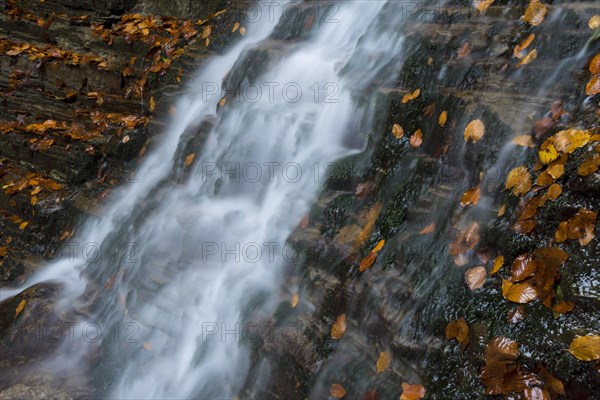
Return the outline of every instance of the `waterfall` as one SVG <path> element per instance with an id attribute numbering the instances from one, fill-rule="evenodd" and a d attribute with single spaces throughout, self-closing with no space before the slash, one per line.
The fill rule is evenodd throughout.
<path id="1" fill-rule="evenodd" d="M 102 341 L 89 340 L 80 347 L 65 343 L 75 366 L 87 352 L 102 349 L 102 361 L 93 369 L 108 384 L 104 395 L 111 398 L 231 398 L 244 387 L 252 362 L 248 335 L 264 328 L 255 322 L 271 314 L 280 299 L 278 293 L 286 267 L 294 261 L 294 253 L 285 241 L 307 212 L 316 197 L 330 162 L 364 149 L 373 107 L 369 105 L 369 86 L 386 83 L 400 67 L 402 2 L 352 2 L 336 4 L 325 20 L 316 21 L 311 37 L 304 41 L 279 42 L 272 37 L 278 21 L 284 30 L 287 22 L 280 7 L 273 22 L 266 18 L 248 28 L 248 35 L 225 55 L 214 59 L 200 70 L 188 97 L 178 101 L 176 118 L 137 173 L 136 182 L 125 185 L 100 219 L 87 222 L 76 243 L 98 252 L 98 258 L 82 252 L 56 261 L 29 280 L 28 285 L 55 279 L 64 285 L 62 306 L 89 310 L 76 327 L 75 337 L 90 335 L 90 327 L 103 332 Z M 184 143 L 185 136 L 202 129 L 209 131 L 198 153 L 189 152 Z M 254 61 L 248 55 L 263 50 L 270 54 L 266 65 L 248 65 Z M 213 89 L 224 81 L 237 85 L 222 99 Z M 261 71 L 252 80 L 243 74 L 249 66 Z M 6 290 L 3 298 L 18 292 Z"/>

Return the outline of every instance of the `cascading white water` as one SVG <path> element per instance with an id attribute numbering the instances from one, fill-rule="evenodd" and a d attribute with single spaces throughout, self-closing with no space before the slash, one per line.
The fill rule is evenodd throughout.
<path id="1" fill-rule="evenodd" d="M 263 90 L 262 96 L 228 101 L 218 118 L 214 116 L 220 96 L 205 96 L 206 83 L 219 83 L 247 48 L 267 37 L 275 25 L 266 20 L 249 30 L 249 35 L 225 56 L 213 60 L 196 79 L 195 95 L 177 104 L 178 116 L 161 145 L 148 157 L 137 177 L 139 182 L 122 189 L 119 200 L 109 207 L 106 218 L 88 223 L 78 242 L 116 245 L 135 244 L 135 260 L 126 259 L 129 254 L 110 262 L 91 263 L 83 257 L 59 261 L 32 278 L 29 284 L 53 279 L 62 281 L 66 287 L 64 303 L 70 303 L 83 293 L 86 282 L 78 275 L 82 269 L 102 283 L 108 275 L 115 283 L 100 291 L 94 305 L 94 321 L 104 326 L 132 327 L 135 341 L 105 342 L 105 358 L 120 356 L 118 371 L 110 361 L 104 361 L 111 385 L 108 395 L 115 398 L 206 398 L 234 396 L 243 386 L 251 364 L 248 346 L 241 345 L 247 318 L 271 314 L 277 301 L 281 275 L 289 261 L 285 241 L 315 199 L 327 164 L 360 149 L 366 139 L 356 129 L 369 115 L 369 106 L 358 106 L 352 96 L 370 86 L 381 71 L 396 62 L 402 41 L 398 27 L 401 3 L 351 1 L 337 5 L 335 19 L 319 25 L 310 41 L 285 45 L 287 50 L 257 81 Z M 217 119 L 184 184 L 175 184 L 166 179 L 172 169 L 172 161 L 182 134 L 186 129 L 209 117 Z M 153 291 L 145 282 L 158 275 L 161 282 Z M 390 21 L 385 6 L 399 13 Z M 271 98 L 267 84 L 276 84 Z M 152 206 L 146 206 L 148 199 L 155 199 Z M 237 169 L 237 177 L 226 172 Z"/>

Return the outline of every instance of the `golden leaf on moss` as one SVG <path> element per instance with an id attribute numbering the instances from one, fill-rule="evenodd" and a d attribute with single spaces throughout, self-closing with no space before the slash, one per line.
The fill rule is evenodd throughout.
<path id="1" fill-rule="evenodd" d="M 426 391 L 424 387 L 420 385 L 415 384 L 411 384 L 403 382 L 402 385 L 402 389 L 403 391 L 400 397 L 400 400 L 419 400 L 425 397 Z"/>
<path id="2" fill-rule="evenodd" d="M 538 186 L 542 187 L 546 187 L 552 185 L 554 182 L 554 180 L 550 174 L 546 171 L 543 171 L 538 177 L 535 183 Z"/>
<path id="3" fill-rule="evenodd" d="M 402 138 L 404 135 L 404 131 L 402 127 L 398 124 L 394 124 L 392 128 L 392 132 L 395 137 L 398 138 Z"/>
<path id="4" fill-rule="evenodd" d="M 565 168 L 563 164 L 558 163 L 558 164 L 554 163 L 548 167 L 547 171 L 550 176 L 554 179 L 558 179 L 559 178 L 564 174 L 565 170 Z"/>
<path id="5" fill-rule="evenodd" d="M 519 135 L 521 136 L 514 137 L 512 140 L 513 143 L 519 146 L 528 147 L 534 147 L 533 139 L 531 135 Z"/>
<path id="6" fill-rule="evenodd" d="M 360 263 L 359 268 L 360 272 L 363 272 L 369 268 L 373 265 L 377 257 L 377 253 L 370 252 Z"/>
<path id="7" fill-rule="evenodd" d="M 578 175 L 583 176 L 588 176 L 596 172 L 600 167 L 600 155 L 598 154 L 594 154 L 591 158 L 583 162 L 578 169 Z"/>
<path id="8" fill-rule="evenodd" d="M 456 339 L 459 343 L 462 351 L 468 346 L 470 340 L 469 337 L 469 327 L 463 317 L 458 320 L 448 323 L 445 329 L 445 335 L 448 340 Z"/>
<path id="9" fill-rule="evenodd" d="M 494 262 L 491 273 L 492 275 L 499 271 L 503 265 L 505 260 L 504 257 L 505 256 L 499 255 L 499 256 L 498 255 L 494 261 Z"/>
<path id="10" fill-rule="evenodd" d="M 570 345 L 568 350 L 573 356 L 582 361 L 592 361 L 600 359 L 600 336 L 596 335 L 589 335 L 587 336 L 581 336 L 574 338 Z"/>
<path id="11" fill-rule="evenodd" d="M 503 280 L 502 285 L 502 292 L 504 297 L 508 300 L 517 303 L 521 304 L 525 304 L 533 301 L 538 298 L 538 294 L 536 290 L 529 282 L 515 283 L 508 280 Z"/>
<path id="12" fill-rule="evenodd" d="M 344 387 L 341 385 L 335 383 L 331 385 L 330 390 L 330 395 L 335 398 L 342 398 L 346 395 L 346 391 Z"/>
<path id="13" fill-rule="evenodd" d="M 531 177 L 526 167 L 524 166 L 520 166 L 511 170 L 508 175 L 505 187 L 507 189 L 511 189 L 515 196 L 522 196 L 527 193 L 528 193 L 531 188 Z"/>
<path id="14" fill-rule="evenodd" d="M 558 158 L 558 154 L 557 150 L 551 142 L 547 141 L 542 144 L 538 153 L 539 159 L 542 164 L 546 165 L 550 163 Z"/>
<path id="15" fill-rule="evenodd" d="M 490 5 L 494 3 L 495 0 L 474 0 L 473 3 L 474 7 L 479 11 L 482 12 L 486 10 Z"/>
<path id="16" fill-rule="evenodd" d="M 527 49 L 532 42 L 535 38 L 535 34 L 531 33 L 528 37 L 515 47 L 513 53 L 516 58 L 521 59 L 524 57 L 523 50 Z"/>
<path id="17" fill-rule="evenodd" d="M 336 320 L 332 326 L 331 331 L 331 335 L 332 339 L 338 340 L 342 338 L 346 331 L 347 327 L 346 315 L 344 314 L 340 314 L 336 319 Z"/>
<path id="18" fill-rule="evenodd" d="M 469 141 L 476 142 L 480 140 L 483 136 L 485 132 L 485 127 L 482 121 L 477 119 L 470 122 L 466 127 L 464 133 L 464 140 L 468 142 Z"/>
<path id="19" fill-rule="evenodd" d="M 543 21 L 547 12 L 547 6 L 537 0 L 531 0 L 529 4 L 524 13 L 523 18 L 525 22 L 533 26 L 539 26 Z"/>
<path id="20" fill-rule="evenodd" d="M 447 121 L 447 112 L 443 110 L 438 119 L 438 124 L 442 127 L 444 127 Z"/>
<path id="21" fill-rule="evenodd" d="M 26 304 L 26 300 L 21 300 L 18 305 L 15 311 L 15 317 L 19 315 L 23 310 Z"/>
<path id="22" fill-rule="evenodd" d="M 469 268 L 465 273 L 465 281 L 470 290 L 475 290 L 481 288 L 484 284 L 487 276 L 487 272 L 484 266 L 478 266 L 480 267 Z"/>
<path id="23" fill-rule="evenodd" d="M 550 186 L 546 195 L 546 198 L 552 200 L 556 200 L 562 193 L 562 189 L 560 185 L 555 183 Z"/>
<path id="24" fill-rule="evenodd" d="M 391 364 L 391 355 L 390 351 L 383 351 L 385 352 L 380 352 L 376 365 L 376 373 L 380 373 L 388 369 Z"/>
<path id="25" fill-rule="evenodd" d="M 378 253 L 383 248 L 385 244 L 385 240 L 381 239 L 377 244 L 371 251 L 373 253 Z"/>
<path id="26" fill-rule="evenodd" d="M 423 140 L 422 137 L 422 131 L 419 129 L 417 129 L 410 138 L 409 142 L 411 146 L 412 147 L 416 149 L 417 148 L 421 145 Z"/>
<path id="27" fill-rule="evenodd" d="M 408 95 L 403 96 L 402 103 L 405 104 L 412 100 L 416 99 L 420 94 L 420 89 L 417 89 L 411 93 L 407 94 Z"/>
<path id="28" fill-rule="evenodd" d="M 479 186 L 477 186 L 465 192 L 461 198 L 461 205 L 464 207 L 475 205 L 477 205 L 479 201 L 481 192 Z"/>

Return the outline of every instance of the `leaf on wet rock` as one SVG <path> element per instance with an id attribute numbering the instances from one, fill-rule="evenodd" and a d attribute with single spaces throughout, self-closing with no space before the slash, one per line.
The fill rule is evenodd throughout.
<path id="1" fill-rule="evenodd" d="M 380 352 L 378 359 L 376 363 L 376 373 L 380 373 L 386 370 L 390 367 L 391 363 L 391 352 L 389 351 L 383 351 L 385 352 Z"/>
<path id="2" fill-rule="evenodd" d="M 597 212 L 585 209 L 580 209 L 573 217 L 566 221 L 562 221 L 559 225 L 558 229 L 555 234 L 555 239 L 557 243 L 562 243 L 568 239 L 573 240 L 579 240 L 581 246 L 587 246 L 595 236 L 594 232 L 597 218 Z"/>
<path id="3" fill-rule="evenodd" d="M 440 115 L 438 119 L 438 123 L 440 127 L 444 127 L 447 121 L 447 112 L 445 111 L 443 111 Z"/>
<path id="4" fill-rule="evenodd" d="M 526 314 L 525 309 L 523 305 L 519 305 L 514 309 L 510 311 L 509 312 L 507 316 L 508 321 L 513 324 L 521 321 L 525 318 Z"/>
<path id="5" fill-rule="evenodd" d="M 550 394 L 548 392 L 545 388 L 537 387 L 539 386 L 533 386 L 535 387 L 531 387 L 525 388 L 525 389 L 523 393 L 524 397 L 524 400 L 551 400 Z"/>
<path id="6" fill-rule="evenodd" d="M 435 223 L 432 223 L 428 225 L 421 230 L 420 233 L 422 235 L 430 234 L 430 233 L 434 232 L 435 228 Z"/>
<path id="7" fill-rule="evenodd" d="M 528 147 L 534 147 L 533 139 L 531 135 L 519 135 L 521 136 L 514 137 L 512 140 L 513 143 L 519 146 Z"/>
<path id="8" fill-rule="evenodd" d="M 566 395 L 563 382 L 550 373 L 542 364 L 538 364 L 537 371 L 538 376 L 542 379 L 545 384 L 547 388 L 558 395 L 564 396 Z"/>
<path id="9" fill-rule="evenodd" d="M 26 304 L 26 300 L 21 300 L 18 305 L 15 311 L 15 317 L 19 315 L 23 310 L 24 309 Z"/>
<path id="10" fill-rule="evenodd" d="M 470 122 L 466 127 L 464 133 L 464 140 L 468 142 L 469 141 L 476 142 L 480 140 L 483 136 L 485 132 L 485 127 L 482 121 L 477 119 Z"/>
<path id="11" fill-rule="evenodd" d="M 298 294 L 294 294 L 290 300 L 290 305 L 293 309 L 294 308 L 298 305 L 299 301 L 299 296 Z"/>
<path id="12" fill-rule="evenodd" d="M 457 51 L 457 58 L 460 59 L 467 57 L 471 52 L 471 47 L 469 43 L 467 42 L 465 42 Z"/>
<path id="13" fill-rule="evenodd" d="M 239 32 L 241 36 L 245 36 L 246 34 L 246 29 L 245 27 L 241 27 L 239 30 Z"/>
<path id="14" fill-rule="evenodd" d="M 468 346 L 470 340 L 469 337 L 469 328 L 467 322 L 462 318 L 458 319 L 460 320 L 449 322 L 445 329 L 445 335 L 448 340 L 456 339 L 459 343 L 462 351 Z"/>
<path id="15" fill-rule="evenodd" d="M 412 147 L 416 149 L 417 148 L 422 144 L 423 139 L 422 131 L 419 129 L 417 129 L 410 138 L 409 142 L 411 146 Z"/>
<path id="16" fill-rule="evenodd" d="M 212 32 L 212 27 L 209 25 L 208 25 L 203 28 L 201 39 L 208 39 Z"/>
<path id="17" fill-rule="evenodd" d="M 518 283 L 514 283 L 508 280 L 503 280 L 502 285 L 502 291 L 504 298 L 512 302 L 522 304 L 530 303 L 538 298 L 538 294 L 535 288 L 531 286 L 529 282 Z"/>
<path id="18" fill-rule="evenodd" d="M 600 27 L 600 15 L 593 15 L 588 22 L 588 25 L 590 29 L 595 29 L 599 27 Z"/>
<path id="19" fill-rule="evenodd" d="M 392 128 L 392 132 L 395 137 L 399 139 L 403 137 L 404 135 L 404 131 L 402 127 L 398 124 L 394 124 Z"/>
<path id="20" fill-rule="evenodd" d="M 568 129 L 559 132 L 553 135 L 551 139 L 556 149 L 560 152 L 572 153 L 579 148 L 585 146 L 590 140 L 591 136 L 589 132 L 590 131 L 573 129 Z"/>
<path id="21" fill-rule="evenodd" d="M 407 94 L 408 95 L 403 96 L 402 103 L 405 104 L 412 100 L 416 99 L 420 94 L 420 89 L 417 89 L 411 93 Z"/>
<path id="22" fill-rule="evenodd" d="M 490 5 L 494 3 L 495 0 L 475 0 L 473 1 L 473 5 L 478 11 L 482 12 L 486 10 Z"/>
<path id="23" fill-rule="evenodd" d="M 526 56 L 525 55 L 523 51 L 523 50 L 527 49 L 532 42 L 535 38 L 535 34 L 532 33 L 525 39 L 519 44 L 515 46 L 513 53 L 513 54 L 516 58 L 521 59 Z"/>
<path id="24" fill-rule="evenodd" d="M 331 385 L 330 390 L 330 395 L 335 398 L 341 398 L 345 397 L 346 393 L 346 392 L 345 388 L 341 385 L 335 383 Z"/>
<path id="25" fill-rule="evenodd" d="M 600 53 L 597 53 L 590 62 L 590 64 L 588 68 L 591 73 L 594 74 L 599 74 L 600 72 Z M 600 20 L 600 15 L 599 18 Z"/>
<path id="26" fill-rule="evenodd" d="M 600 359 L 600 336 L 596 335 L 589 335 L 587 336 L 581 336 L 574 338 L 570 345 L 568 350 L 573 356 L 582 361 L 592 361 Z"/>
<path id="27" fill-rule="evenodd" d="M 153 96 L 150 98 L 149 105 L 150 112 L 154 112 L 156 105 L 156 103 L 154 98 Z"/>
<path id="28" fill-rule="evenodd" d="M 533 26 L 538 26 L 543 22 L 547 12 L 547 8 L 545 4 L 542 3 L 538 0 L 530 0 L 528 7 L 527 7 L 523 16 L 523 20 L 527 23 Z"/>
<path id="29" fill-rule="evenodd" d="M 558 152 L 555 146 L 550 142 L 552 141 L 548 140 L 543 143 L 538 152 L 538 156 L 541 163 L 545 165 L 549 164 L 558 158 Z"/>
<path id="30" fill-rule="evenodd" d="M 190 166 L 193 162 L 195 158 L 195 153 L 192 153 L 187 156 L 186 157 L 184 161 L 184 165 L 186 166 Z"/>
<path id="31" fill-rule="evenodd" d="M 515 196 L 522 196 L 529 192 L 532 186 L 531 177 L 526 167 L 524 166 L 520 166 L 511 170 L 508 175 L 505 188 L 507 189 L 511 189 Z"/>
<path id="32" fill-rule="evenodd" d="M 233 27 L 231 31 L 231 33 L 235 33 L 239 28 L 240 26 L 239 22 L 235 22 Z"/>
<path id="33" fill-rule="evenodd" d="M 378 253 L 383 248 L 385 244 L 385 240 L 381 239 L 377 244 L 371 251 L 373 253 Z"/>
<path id="34" fill-rule="evenodd" d="M 360 272 L 364 272 L 365 271 L 373 265 L 377 257 L 377 253 L 370 252 L 365 258 L 364 257 L 360 263 L 359 268 Z"/>
<path id="35" fill-rule="evenodd" d="M 470 290 L 475 290 L 480 288 L 484 285 L 487 275 L 486 269 L 482 266 L 472 268 L 468 269 L 465 273 L 465 281 Z"/>
<path id="36" fill-rule="evenodd" d="M 516 67 L 518 68 L 523 65 L 526 65 L 530 63 L 538 57 L 537 49 L 534 49 L 532 50 L 520 60 Z"/>
<path id="37" fill-rule="evenodd" d="M 495 258 L 492 269 L 491 274 L 492 275 L 496 273 L 500 270 L 503 265 L 505 260 L 504 257 L 505 256 L 500 255 Z"/>
<path id="38" fill-rule="evenodd" d="M 551 200 L 556 200 L 562 193 L 562 188 L 559 184 L 553 183 L 549 188 L 546 194 L 545 198 Z"/>
<path id="39" fill-rule="evenodd" d="M 590 79 L 586 85 L 585 90 L 586 95 L 591 96 L 595 95 L 600 93 L 600 74 L 594 74 Z"/>
<path id="40" fill-rule="evenodd" d="M 403 382 L 402 385 L 402 393 L 399 400 L 419 400 L 425 397 L 426 391 L 424 387 L 420 385 L 415 384 L 411 384 Z"/>
<path id="41" fill-rule="evenodd" d="M 537 272 L 538 268 L 537 262 L 533 258 L 531 254 L 524 254 L 517 257 L 514 261 L 512 266 L 511 279 L 512 283 L 520 282 L 532 276 Z"/>
<path id="42" fill-rule="evenodd" d="M 567 301 L 561 301 L 553 306 L 552 309 L 555 312 L 561 314 L 567 313 L 573 310 L 575 306 L 575 303 Z"/>
<path id="43" fill-rule="evenodd" d="M 464 207 L 475 205 L 477 205 L 479 202 L 481 191 L 479 186 L 477 186 L 465 192 L 461 198 L 461 205 Z"/>
<path id="44" fill-rule="evenodd" d="M 503 204 L 498 211 L 497 215 L 498 217 L 502 217 L 506 212 L 506 204 Z"/>
<path id="45" fill-rule="evenodd" d="M 593 154 L 592 158 L 588 159 L 582 163 L 578 169 L 578 175 L 583 176 L 588 176 L 597 172 L 600 167 L 600 154 Z"/>
<path id="46" fill-rule="evenodd" d="M 331 335 L 332 339 L 338 340 L 342 338 L 346 331 L 347 327 L 346 316 L 345 314 L 340 314 L 336 319 L 336 320 L 332 326 L 331 331 Z"/>

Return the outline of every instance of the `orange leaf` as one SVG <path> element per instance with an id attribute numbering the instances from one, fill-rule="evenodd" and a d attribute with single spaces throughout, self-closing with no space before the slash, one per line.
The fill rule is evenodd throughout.
<path id="1" fill-rule="evenodd" d="M 542 3 L 537 0 L 531 0 L 523 16 L 524 21 L 533 26 L 540 25 L 543 21 L 545 17 L 547 11 L 547 7 Z"/>
<path id="2" fill-rule="evenodd" d="M 424 387 L 420 385 L 414 384 L 403 383 L 402 382 L 402 387 L 403 391 L 400 397 L 400 400 L 418 400 L 422 399 L 425 395 L 426 391 Z"/>
<path id="3" fill-rule="evenodd" d="M 376 373 L 380 373 L 388 369 L 391 364 L 391 355 L 390 351 L 383 351 L 385 352 L 381 352 L 378 358 L 376 365 Z"/>
<path id="4" fill-rule="evenodd" d="M 402 138 L 404 134 L 403 128 L 398 124 L 394 124 L 392 128 L 392 131 L 393 135 L 397 138 Z"/>
<path id="5" fill-rule="evenodd" d="M 508 280 L 503 280 L 502 285 L 502 292 L 504 297 L 508 300 L 517 303 L 523 304 L 531 302 L 538 298 L 538 294 L 535 288 L 530 285 L 527 281 L 520 283 L 514 283 Z"/>
<path id="6" fill-rule="evenodd" d="M 16 309 L 15 313 L 15 317 L 19 315 L 23 310 L 26 304 L 26 300 L 21 300 Z"/>
<path id="7" fill-rule="evenodd" d="M 445 335 L 448 340 L 455 339 L 459 342 L 460 346 L 463 351 L 469 343 L 469 329 L 468 325 L 465 320 L 462 318 L 458 320 L 451 322 L 446 326 L 445 331 Z"/>
<path id="8" fill-rule="evenodd" d="M 415 91 L 411 93 L 404 96 L 402 100 L 402 103 L 405 104 L 412 100 L 416 99 L 420 94 L 420 89 L 416 89 Z"/>
<path id="9" fill-rule="evenodd" d="M 193 162 L 195 158 L 195 153 L 192 153 L 187 156 L 186 157 L 184 163 L 185 166 L 190 166 Z"/>
<path id="10" fill-rule="evenodd" d="M 438 124 L 442 127 L 444 127 L 447 121 L 447 112 L 445 111 L 443 111 L 440 115 L 438 119 Z"/>
<path id="11" fill-rule="evenodd" d="M 412 136 L 411 136 L 409 141 L 410 145 L 414 148 L 418 148 L 422 143 L 422 131 L 419 129 L 417 129 Z"/>
<path id="12" fill-rule="evenodd" d="M 377 253 L 371 252 L 361 261 L 359 268 L 360 272 L 363 272 L 369 268 L 373 265 L 377 257 Z"/>
<path id="13" fill-rule="evenodd" d="M 330 395 L 335 398 L 342 398 L 346 395 L 346 391 L 342 385 L 335 383 L 331 385 L 330 390 Z"/>
<path id="14" fill-rule="evenodd" d="M 435 229 L 435 223 L 432 223 L 428 225 L 421 230 L 420 233 L 421 234 L 423 235 L 432 233 Z"/>
<path id="15" fill-rule="evenodd" d="M 464 134 L 464 138 L 467 143 L 470 139 L 473 143 L 479 141 L 483 136 L 485 132 L 485 126 L 481 120 L 476 119 L 470 122 L 465 129 Z"/>
<path id="16" fill-rule="evenodd" d="M 461 199 L 461 205 L 464 207 L 475 205 L 477 205 L 479 201 L 481 192 L 479 186 L 478 186 L 471 189 L 470 189 L 464 193 Z"/>
<path id="17" fill-rule="evenodd" d="M 299 301 L 299 296 L 298 294 L 294 294 L 290 300 L 290 304 L 292 308 L 295 308 L 297 305 Z"/>
<path id="18" fill-rule="evenodd" d="M 342 314 L 338 316 L 331 329 L 331 335 L 332 339 L 338 340 L 342 338 L 346 331 L 347 327 L 346 318 L 346 314 Z"/>

